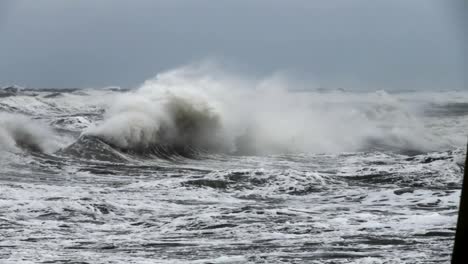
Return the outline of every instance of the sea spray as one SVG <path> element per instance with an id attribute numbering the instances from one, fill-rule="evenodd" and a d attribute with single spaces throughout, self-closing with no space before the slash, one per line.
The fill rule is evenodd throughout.
<path id="1" fill-rule="evenodd" d="M 460 142 L 439 137 L 426 129 L 419 113 L 398 98 L 383 91 L 368 93 L 353 93 L 341 91 L 322 92 L 314 91 L 294 91 L 293 82 L 274 76 L 262 79 L 245 79 L 222 72 L 218 69 L 211 71 L 205 67 L 199 67 L 191 65 L 159 74 L 154 78 L 143 83 L 138 89 L 121 94 L 107 111 L 103 122 L 97 124 L 83 133 L 96 136 L 121 148 L 144 148 L 155 144 L 178 145 L 189 145 L 243 154 L 266 154 L 292 152 L 327 153 L 382 150 L 410 153 L 443 150 Z"/>
<path id="2" fill-rule="evenodd" d="M 32 120 L 26 116 L 18 114 L 0 113 L 0 150 L 14 151 L 15 152 L 22 150 L 26 150 L 38 152 L 52 152 L 58 149 L 60 146 L 53 131 L 44 124 L 37 121 Z"/>

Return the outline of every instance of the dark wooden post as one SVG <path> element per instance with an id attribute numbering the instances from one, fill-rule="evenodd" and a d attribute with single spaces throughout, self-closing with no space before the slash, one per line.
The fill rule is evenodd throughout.
<path id="1" fill-rule="evenodd" d="M 468 200 L 468 146 L 464 169 L 464 175 L 461 194 L 459 212 L 456 231 L 453 254 L 452 259 L 452 264 L 464 264 L 468 263 Z"/>

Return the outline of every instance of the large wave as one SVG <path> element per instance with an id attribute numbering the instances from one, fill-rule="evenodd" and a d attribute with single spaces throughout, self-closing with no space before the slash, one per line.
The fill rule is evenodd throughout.
<path id="1" fill-rule="evenodd" d="M 156 90 L 149 94 L 145 94 L 139 91 L 122 95 L 107 112 L 104 122 L 85 131 L 83 135 L 97 137 L 108 144 L 123 151 L 144 154 L 160 147 L 168 147 L 174 149 L 196 148 L 211 151 L 219 151 L 224 148 L 224 139 L 221 134 L 222 126 L 219 115 L 204 101 L 186 94 L 169 92 L 169 90 Z"/>
<path id="2" fill-rule="evenodd" d="M 408 153 L 415 153 L 441 150 L 463 145 L 462 138 L 453 138 L 437 135 L 425 126 L 417 111 L 397 98 L 383 91 L 371 93 L 354 93 L 339 91 L 324 92 L 310 91 L 294 91 L 294 83 L 279 75 L 264 79 L 252 79 L 240 78 L 206 66 L 201 67 L 192 65 L 159 74 L 153 79 L 147 81 L 138 89 L 121 94 L 107 110 L 103 122 L 96 124 L 85 131 L 83 135 L 95 137 L 123 151 L 141 153 L 162 146 L 178 148 L 190 148 L 244 154 L 264 154 L 294 152 L 309 152 L 320 153 L 386 150 Z"/>

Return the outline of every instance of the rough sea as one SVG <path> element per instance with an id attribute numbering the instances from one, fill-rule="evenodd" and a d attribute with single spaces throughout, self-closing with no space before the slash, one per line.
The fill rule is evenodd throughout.
<path id="1" fill-rule="evenodd" d="M 452 251 L 460 192 L 468 122 L 468 91 L 355 92 L 343 90 L 294 90 L 284 81 L 273 78 L 261 80 L 240 80 L 231 76 L 209 76 L 181 69 L 164 73 L 132 90 L 114 88 L 72 89 L 25 89 L 14 87 L 0 90 L 0 263 L 364 263 L 449 263 Z"/>

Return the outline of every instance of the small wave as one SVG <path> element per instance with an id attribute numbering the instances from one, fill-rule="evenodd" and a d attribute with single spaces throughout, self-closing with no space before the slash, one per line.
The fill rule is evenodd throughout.
<path id="1" fill-rule="evenodd" d="M 16 85 L 11 85 L 13 86 L 9 86 L 1 88 L 0 89 L 0 98 L 4 97 L 15 96 L 21 91 L 25 89 L 24 88 Z"/>
<path id="2" fill-rule="evenodd" d="M 280 195 L 284 194 L 291 195 L 306 195 L 311 193 L 323 191 L 328 189 L 333 185 L 340 185 L 340 182 L 331 177 L 314 172 L 299 171 L 294 169 L 254 170 L 249 169 L 247 170 L 215 171 L 206 175 L 202 178 L 191 179 L 182 182 L 183 186 L 189 187 L 222 189 L 230 191 L 246 191 L 241 197 L 248 198 L 254 198 L 250 195 L 257 197 L 265 197 L 273 195 Z M 249 190 L 255 190 L 254 194 Z"/>
<path id="3" fill-rule="evenodd" d="M 438 104 L 432 104 L 428 107 L 425 110 L 425 114 L 430 116 L 439 117 L 461 116 L 467 116 L 468 114 L 468 103 L 466 102 L 448 102 L 450 103 Z"/>
<path id="4" fill-rule="evenodd" d="M 354 155 L 344 161 L 338 174 L 340 178 L 346 180 L 350 184 L 377 184 L 382 186 L 386 184 L 396 185 L 402 188 L 416 188 L 421 187 L 435 189 L 444 189 L 456 186 L 460 186 L 461 182 L 460 174 L 463 174 L 463 161 L 465 157 L 465 149 L 460 148 L 454 150 L 428 153 L 409 157 L 405 155 L 393 154 L 394 153 L 384 154 L 367 153 L 364 155 Z"/>

